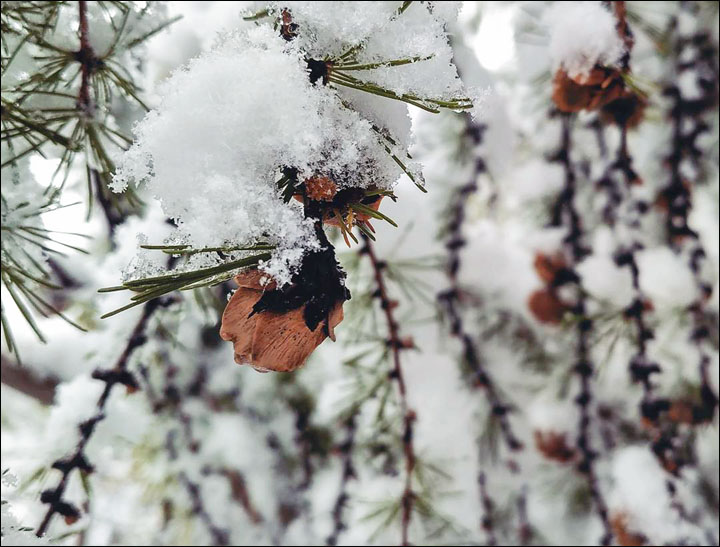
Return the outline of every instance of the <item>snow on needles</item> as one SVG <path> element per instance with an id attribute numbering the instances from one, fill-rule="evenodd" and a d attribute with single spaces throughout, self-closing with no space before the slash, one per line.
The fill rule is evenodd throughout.
<path id="1" fill-rule="evenodd" d="M 362 41 L 369 54 L 375 62 L 385 55 L 419 57 L 432 53 L 433 59 L 405 66 L 372 71 L 371 81 L 400 92 L 408 90 L 430 97 L 446 97 L 463 90 L 454 68 L 441 17 L 452 17 L 454 10 L 444 9 L 432 13 L 424 6 L 413 6 L 395 20 L 384 2 L 358 10 L 357 3 L 340 3 L 331 9 L 341 20 L 354 21 L 351 33 L 344 25 L 312 27 L 313 23 L 327 19 L 313 17 L 314 3 L 292 2 L 293 15 L 299 23 L 297 40 L 286 42 L 272 26 L 273 16 L 223 36 L 212 51 L 197 57 L 167 80 L 160 91 L 160 105 L 135 127 L 136 142 L 123 157 L 113 181 L 113 190 L 122 191 L 130 184 L 146 184 L 167 215 L 179 224 L 178 232 L 170 240 L 198 247 L 267 242 L 278 247 L 262 268 L 282 284 L 288 282 L 306 250 L 319 246 L 309 221 L 303 218 L 302 206 L 294 201 L 284 203 L 276 186 L 283 167 L 296 167 L 300 180 L 315 175 L 329 176 L 341 187 L 392 188 L 403 172 L 387 152 L 374 126 L 389 131 L 402 146 L 409 142 L 410 132 L 406 104 L 375 95 L 364 100 L 308 80 L 307 56 L 322 60 Z M 399 29 L 402 18 L 411 23 L 412 41 L 402 32 L 387 32 L 388 23 Z M 142 275 L 142 268 L 136 268 L 132 275 Z M 382 107 L 380 103 L 391 103 L 393 108 Z M 353 39 L 345 41 L 345 32 Z"/>
<path id="2" fill-rule="evenodd" d="M 596 1 L 557 3 L 549 10 L 547 19 L 550 26 L 550 54 L 555 69 L 562 68 L 572 77 L 587 75 L 596 64 L 611 66 L 617 63 L 625 51 L 625 47 L 615 28 L 616 20 L 613 14 Z"/>

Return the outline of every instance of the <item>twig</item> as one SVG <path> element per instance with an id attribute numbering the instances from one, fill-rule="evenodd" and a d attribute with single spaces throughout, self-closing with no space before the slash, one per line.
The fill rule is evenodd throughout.
<path id="1" fill-rule="evenodd" d="M 140 318 L 134 328 L 123 351 L 112 368 L 107 370 L 97 369 L 93 372 L 93 378 L 105 382 L 105 387 L 96 404 L 96 413 L 78 426 L 80 438 L 75 450 L 69 455 L 54 462 L 51 466 L 62 473 L 61 479 L 55 488 L 44 490 L 41 495 L 41 501 L 48 505 L 47 512 L 36 532 L 37 537 L 45 536 L 53 516 L 57 513 L 65 517 L 67 522 L 73 522 L 79 518 L 81 512 L 72 504 L 63 499 L 71 472 L 76 469 L 83 473 L 91 473 L 94 469 L 87 458 L 85 450 L 95 430 L 96 425 L 105 418 L 104 409 L 113 387 L 119 384 L 124 385 L 130 393 L 140 388 L 134 376 L 128 369 L 128 363 L 134 352 L 146 342 L 146 328 L 153 313 L 161 307 L 169 304 L 169 301 L 156 300 L 146 303 Z"/>
<path id="2" fill-rule="evenodd" d="M 389 334 L 386 342 L 392 354 L 392 369 L 389 377 L 397 382 L 398 388 L 401 412 L 403 416 L 403 431 L 402 440 L 405 459 L 405 485 L 401 500 L 401 545 L 410 545 L 408 536 L 415 496 L 412 486 L 412 477 L 416 462 L 416 456 L 414 448 L 414 423 L 417 417 L 414 411 L 408 406 L 406 385 L 401 364 L 400 355 L 401 350 L 412 348 L 412 342 L 400 338 L 399 326 L 392 312 L 398 303 L 389 297 L 383 272 L 386 266 L 386 262 L 378 260 L 372 243 L 368 237 L 362 234 L 363 246 L 359 252 L 368 256 L 372 266 L 376 289 L 374 296 L 378 298 L 387 322 Z"/>
<path id="3" fill-rule="evenodd" d="M 95 54 L 91 46 L 89 39 L 89 33 L 87 17 L 87 0 L 79 0 L 78 4 L 79 10 L 79 24 L 80 48 L 76 53 L 76 59 L 81 65 L 81 84 L 78 99 L 78 104 L 81 110 L 88 114 L 91 113 L 92 102 L 90 96 L 90 78 L 95 61 Z"/>
<path id="4" fill-rule="evenodd" d="M 349 482 L 356 477 L 355 470 L 352 459 L 352 452 L 354 448 L 356 429 L 356 413 L 354 413 L 345 421 L 346 438 L 339 447 L 340 454 L 342 459 L 342 470 L 340 486 L 340 490 L 332 511 L 333 521 L 333 530 L 326 540 L 326 544 L 332 546 L 337 545 L 338 537 L 347 527 L 343 519 L 345 509 L 348 499 L 347 487 Z"/>
<path id="5" fill-rule="evenodd" d="M 582 241 L 584 235 L 579 214 L 575 206 L 576 177 L 571 158 L 571 115 L 562 114 L 562 134 L 561 148 L 550 160 L 560 163 L 564 172 L 564 186 L 553 208 L 552 226 L 567 226 L 569 232 L 563 240 L 569 250 L 572 261 L 567 267 L 568 273 L 565 277 L 565 281 L 574 283 L 577 287 L 577 299 L 573 311 L 578 318 L 577 329 L 576 363 L 573 370 L 580 380 L 580 391 L 575 400 L 579 408 L 578 432 L 576 446 L 581 458 L 577 468 L 585 477 L 597 512 L 602 522 L 604 533 L 601 539 L 601 545 L 608 545 L 612 542 L 613 534 L 608 515 L 607 505 L 599 487 L 599 482 L 595 469 L 596 452 L 592 448 L 590 427 L 592 419 L 590 409 L 590 405 L 592 398 L 591 379 L 594 374 L 594 369 L 589 350 L 589 340 L 592 328 L 592 320 L 587 317 L 585 292 L 582 288 L 582 280 L 574 267 L 589 253 Z"/>
<path id="6" fill-rule="evenodd" d="M 94 168 L 89 168 L 89 176 L 99 203 L 107 220 L 109 231 L 111 238 L 115 232 L 115 228 L 124 222 L 125 218 L 123 215 L 112 201 L 107 194 L 108 190 L 98 171 Z M 111 244 L 113 243 L 111 239 Z"/>
<path id="7" fill-rule="evenodd" d="M 698 31 L 689 36 L 679 36 L 675 39 L 674 52 L 675 62 L 673 80 L 664 90 L 664 94 L 671 99 L 669 118 L 672 128 L 671 149 L 665 160 L 670 172 L 670 179 L 660 195 L 667 207 L 666 226 L 668 242 L 678 253 L 688 247 L 689 265 L 697 287 L 697 299 L 688 309 L 693 325 L 692 342 L 696 345 L 699 359 L 699 373 L 701 389 L 701 406 L 695 410 L 698 422 L 711 420 L 718 405 L 718 398 L 709 381 L 710 357 L 704 345 L 711 334 L 705 320 L 706 301 L 712 292 L 712 286 L 703 276 L 703 264 L 707 255 L 697 232 L 689 226 L 689 215 L 693 207 L 692 180 L 680 171 L 683 160 L 692 161 L 699 170 L 703 153 L 697 141 L 701 136 L 709 131 L 710 126 L 704 117 L 717 103 L 718 85 L 717 47 L 707 32 Z M 676 82 L 683 72 L 694 70 L 700 95 L 689 99 L 684 97 Z M 670 27 L 677 32 L 678 21 L 675 17 Z M 689 60 L 687 52 L 695 53 Z"/>
<path id="8" fill-rule="evenodd" d="M 494 522 L 493 518 L 494 504 L 488 494 L 486 486 L 486 476 L 484 472 L 480 472 L 478 476 L 478 483 L 480 494 L 480 499 L 484 514 L 481 520 L 481 525 L 487 536 L 487 545 L 492 546 L 497 545 L 497 540 L 494 529 Z"/>
<path id="9" fill-rule="evenodd" d="M 2 384 L 6 385 L 22 393 L 35 399 L 43 405 L 48 405 L 52 404 L 54 397 L 56 388 L 59 380 L 53 377 L 47 378 L 39 378 L 26 366 L 21 366 L 12 362 L 3 355 L 1 362 L 1 370 Z"/>
<path id="10" fill-rule="evenodd" d="M 181 388 L 174 381 L 177 371 L 176 367 L 169 365 L 165 370 L 164 378 L 165 382 L 158 391 L 153 388 L 147 368 L 141 366 L 140 371 L 146 385 L 146 392 L 156 414 L 164 412 L 179 423 L 179 428 L 170 430 L 166 438 L 165 448 L 171 461 L 179 459 L 179 452 L 176 440 L 178 433 L 182 433 L 184 448 L 191 454 L 197 454 L 200 450 L 200 442 L 193 433 L 193 418 L 182 406 L 183 402 L 190 398 L 199 398 L 212 408 L 215 402 L 205 388 L 207 383 L 207 370 L 203 367 L 199 367 L 197 372 L 189 383 Z M 230 531 L 216 525 L 205 507 L 199 484 L 189 479 L 184 471 L 178 475 L 192 501 L 191 513 L 204 525 L 212 539 L 214 545 L 230 545 Z M 243 475 L 239 471 L 224 467 L 220 468 L 204 466 L 200 472 L 204 475 L 217 474 L 225 477 L 229 482 L 232 498 L 241 505 L 252 522 L 257 524 L 263 521 L 262 516 L 252 503 Z M 162 396 L 157 395 L 160 391 Z"/>
<path id="11" fill-rule="evenodd" d="M 223 546 L 230 545 L 230 540 L 228 531 L 215 525 L 210 515 L 206 509 L 202 498 L 199 485 L 189 479 L 185 473 L 181 472 L 179 476 L 180 480 L 184 485 L 191 500 L 192 506 L 191 511 L 196 516 L 204 523 L 212 539 L 213 545 Z"/>
<path id="12" fill-rule="evenodd" d="M 527 487 L 524 486 L 517 501 L 517 510 L 519 523 L 518 524 L 518 541 L 519 545 L 528 545 L 532 539 L 533 535 L 533 531 L 528 519 L 527 508 Z"/>
<path id="13" fill-rule="evenodd" d="M 461 249 L 466 245 L 462 230 L 465 217 L 465 208 L 469 197 L 478 190 L 477 179 L 479 175 L 486 172 L 486 167 L 482 158 L 476 158 L 473 172 L 468 182 L 458 189 L 456 199 L 450 213 L 449 236 L 445 246 L 448 251 L 447 272 L 450 287 L 437 295 L 438 301 L 442 304 L 450 324 L 450 334 L 462 342 L 464 359 L 473 371 L 477 385 L 484 388 L 491 410 L 491 416 L 498 422 L 504 441 L 511 451 L 521 450 L 523 446 L 514 433 L 508 417 L 511 405 L 503 401 L 487 368 L 473 338 L 468 332 L 463 323 L 461 298 L 462 292 L 458 277 L 460 266 Z M 481 141 L 485 126 L 473 124 L 469 126 L 468 132 L 477 146 Z"/>
<path id="14" fill-rule="evenodd" d="M 253 524 L 258 524 L 263 521 L 263 517 L 252 501 L 250 495 L 244 475 L 239 471 L 228 468 L 222 468 L 220 469 L 203 469 L 203 474 L 209 474 L 213 473 L 218 474 L 226 478 L 230 486 L 232 499 L 239 503 Z"/>

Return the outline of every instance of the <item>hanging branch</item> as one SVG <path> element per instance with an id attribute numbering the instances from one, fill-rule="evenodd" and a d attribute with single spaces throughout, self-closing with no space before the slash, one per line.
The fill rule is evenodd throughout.
<path id="1" fill-rule="evenodd" d="M 628 149 L 628 130 L 630 125 L 627 119 L 618 118 L 615 123 L 619 126 L 620 140 L 615 160 L 611 168 L 620 175 L 622 183 L 622 200 L 620 204 L 626 211 L 625 225 L 630 235 L 630 242 L 616 251 L 615 260 L 618 266 L 629 268 L 634 292 L 633 301 L 623 314 L 634 323 L 636 351 L 629 363 L 630 376 L 634 382 L 641 385 L 643 394 L 640 405 L 640 415 L 651 428 L 653 437 L 649 445 L 664 469 L 674 476 L 678 476 L 680 469 L 690 461 L 681 452 L 678 440 L 678 428 L 673 424 L 662 424 L 661 417 L 671 409 L 671 400 L 655 394 L 656 388 L 651 377 L 662 372 L 661 364 L 650 360 L 647 351 L 647 343 L 654 338 L 654 333 L 645 316 L 651 309 L 651 304 L 645 297 L 640 284 L 640 272 L 635 254 L 644 248 L 640 232 L 643 217 L 649 210 L 647 203 L 633 196 L 633 185 L 638 184 L 640 180 L 632 165 L 632 158 Z M 678 217 L 678 210 L 672 210 L 668 222 L 674 226 L 667 232 L 671 240 L 675 234 L 674 230 L 679 230 L 683 235 L 694 234 L 687 224 L 689 197 L 683 193 L 679 200 L 671 199 L 675 207 L 682 209 Z M 687 513 L 677 496 L 673 479 L 669 478 L 666 482 L 672 505 L 677 508 L 682 518 Z M 669 159 L 671 177 L 678 176 L 681 157 Z M 679 144 L 681 127 L 675 125 L 672 143 Z M 632 34 L 625 23 L 625 32 Z"/>
<path id="2" fill-rule="evenodd" d="M 634 197 L 633 186 L 643 183 L 634 169 L 628 146 L 628 130 L 633 124 L 627 116 L 616 116 L 614 120 L 619 129 L 620 140 L 615 159 L 609 166 L 600 184 L 607 188 L 611 198 L 605 210 L 612 213 L 604 215 L 613 227 L 619 216 L 616 211 L 623 210 L 623 224 L 631 240 L 617 249 L 614 258 L 617 266 L 629 268 L 634 293 L 632 302 L 623 315 L 634 323 L 636 351 L 629 362 L 630 379 L 642 387 L 640 414 L 644 424 L 651 429 L 650 447 L 660 464 L 669 474 L 665 481 L 671 505 L 683 520 L 696 524 L 678 496 L 674 477 L 679 477 L 681 468 L 693 461 L 694 457 L 685 453 L 685 449 L 693 450 L 690 444 L 680 439 L 680 429 L 671 417 L 674 403 L 666 397 L 657 395 L 653 376 L 663 372 L 660 364 L 650 359 L 647 350 L 647 343 L 655 337 L 646 315 L 652 311 L 652 304 L 644 295 L 640 282 L 640 271 L 636 256 L 644 247 L 641 235 L 642 220 L 650 208 L 644 200 Z M 677 250 L 679 241 L 688 237 L 696 239 L 698 235 L 688 226 L 687 219 L 691 204 L 689 187 L 681 177 L 680 163 L 686 155 L 697 163 L 701 154 L 694 141 L 704 130 L 691 129 L 687 138 L 683 137 L 682 120 L 682 107 L 678 108 L 677 101 L 682 100 L 679 90 L 674 84 L 664 92 L 677 103 L 671 113 L 673 124 L 673 153 L 666 159 L 671 175 L 671 182 L 660 194 L 658 202 L 669 210 L 666 225 L 669 244 Z M 705 364 L 700 346 L 701 404 L 689 412 L 700 416 L 707 407 L 711 417 L 717 404 L 717 398 L 703 379 Z M 629 49 L 632 45 L 632 33 L 624 18 L 624 3 L 616 1 L 615 6 L 619 20 L 618 31 Z M 701 248 L 698 255 L 691 253 L 690 268 L 695 273 L 695 257 L 701 257 L 703 253 Z M 629 52 L 623 60 L 624 71 L 629 74 Z M 688 144 L 687 155 L 681 148 Z M 694 319 L 694 305 L 689 312 Z M 698 332 L 702 339 L 704 330 L 700 328 Z M 615 172 L 620 180 L 615 180 Z"/>
<path id="3" fill-rule="evenodd" d="M 315 473 L 315 466 L 312 458 L 316 448 L 315 430 L 312 424 L 312 420 L 314 409 L 314 403 L 312 399 L 312 394 L 304 391 L 288 397 L 287 403 L 290 409 L 295 415 L 294 425 L 295 429 L 295 434 L 293 439 L 297 447 L 302 473 L 302 477 L 297 487 L 298 493 L 308 490 L 312 484 Z"/>
<path id="4" fill-rule="evenodd" d="M 450 334 L 459 340 L 463 347 L 463 358 L 473 372 L 478 386 L 484 388 L 489 405 L 492 418 L 497 421 L 504 440 L 510 451 L 522 450 L 523 445 L 513 432 L 508 416 L 512 406 L 503 401 L 487 368 L 473 338 L 464 326 L 462 314 L 462 290 L 458 278 L 462 249 L 466 244 L 463 234 L 463 226 L 466 214 L 465 209 L 469 197 L 478 190 L 477 178 L 487 170 L 483 158 L 476 158 L 473 171 L 468 182 L 457 190 L 455 201 L 450 211 L 449 234 L 445 246 L 448 251 L 448 257 L 446 270 L 450 288 L 438 294 L 437 298 L 443 307 L 450 323 Z M 470 124 L 467 129 L 476 146 L 480 144 L 486 126 Z"/>
<path id="5" fill-rule="evenodd" d="M 577 341 L 574 372 L 578 377 L 581 390 L 574 400 L 579 409 L 578 433 L 575 445 L 581 457 L 577 468 L 585 477 L 597 512 L 602 522 L 604 533 L 600 541 L 602 545 L 608 545 L 612 542 L 613 534 L 608 515 L 607 505 L 601 491 L 595 467 L 596 453 L 592 447 L 591 438 L 592 415 L 590 409 L 592 398 L 592 385 L 591 380 L 595 373 L 589 350 L 589 342 L 593 326 L 592 320 L 587 316 L 586 303 L 586 294 L 582 286 L 582 280 L 575 268 L 589 253 L 582 241 L 584 235 L 580 216 L 575 206 L 576 176 L 571 159 L 571 134 L 572 114 L 561 114 L 562 133 L 560 149 L 549 159 L 562 165 L 564 176 L 564 186 L 554 205 L 551 222 L 552 226 L 567 226 L 568 232 L 563 240 L 573 261 L 569 262 L 560 282 L 573 284 L 576 288 L 577 298 L 572 310 L 577 318 Z"/>
<path id="6" fill-rule="evenodd" d="M 143 365 L 139 369 L 141 375 L 145 382 L 146 392 L 155 414 L 166 413 L 178 422 L 180 429 L 168 431 L 165 446 L 170 461 L 178 460 L 179 454 L 175 441 L 178 431 L 182 431 L 184 441 L 183 445 L 189 453 L 196 454 L 200 449 L 200 444 L 193 434 L 192 425 L 192 417 L 180 406 L 186 397 L 193 395 L 198 396 L 202 390 L 206 379 L 206 374 L 204 368 L 199 368 L 196 376 L 188 388 L 182 390 L 173 382 L 178 369 L 169 364 L 165 369 L 164 379 L 165 383 L 161 390 L 162 396 L 157 395 L 149 377 L 149 371 Z M 201 494 L 200 485 L 189 478 L 185 472 L 181 471 L 178 475 L 179 481 L 183 484 L 191 502 L 191 514 L 201 522 L 212 539 L 212 545 L 230 545 L 229 532 L 215 524 L 206 508 Z M 206 469 L 207 475 L 212 471 Z"/>
<path id="7" fill-rule="evenodd" d="M 708 32 L 698 31 L 689 36 L 676 36 L 672 51 L 674 61 L 673 82 L 664 87 L 664 95 L 670 99 L 669 118 L 672 127 L 671 148 L 665 160 L 671 174 L 668 182 L 659 195 L 660 202 L 666 211 L 666 231 L 668 242 L 676 252 L 688 251 L 688 264 L 697 285 L 697 299 L 688 309 L 693 325 L 691 339 L 697 349 L 699 360 L 700 402 L 692 408 L 692 423 L 701 423 L 712 420 L 718 399 L 711 386 L 709 379 L 710 356 L 706 349 L 706 342 L 711 335 L 707 319 L 706 303 L 712 292 L 712 286 L 703 275 L 703 265 L 707 255 L 697 232 L 689 226 L 689 217 L 693 204 L 693 179 L 682 174 L 681 167 L 683 161 L 690 161 L 698 171 L 703 172 L 702 159 L 705 153 L 696 141 L 711 129 L 706 119 L 706 113 L 718 104 L 718 81 L 717 48 Z M 695 72 L 699 96 L 687 100 L 676 82 L 682 74 L 689 71 Z M 678 21 L 675 17 L 671 23 L 671 29 L 677 33 Z"/>
<path id="8" fill-rule="evenodd" d="M 667 214 L 665 219 L 666 235 L 671 246 L 678 250 L 687 239 L 699 245 L 698 234 L 688 225 L 688 217 L 692 207 L 693 178 L 683 174 L 682 165 L 684 161 L 690 162 L 698 172 L 702 173 L 706 170 L 702 160 L 706 152 L 698 141 L 712 129 L 706 115 L 718 104 L 718 49 L 708 31 L 698 31 L 688 36 L 679 35 L 678 20 L 675 16 L 670 23 L 670 32 L 675 34 L 671 51 L 673 60 L 672 79 L 663 89 L 663 95 L 670 100 L 668 116 L 672 129 L 670 153 L 664 159 L 671 176 L 659 195 L 659 203 Z M 687 73 L 694 74 L 697 93 L 690 98 L 685 97 L 677 82 Z M 689 10 L 690 6 L 684 5 L 680 9 Z"/>
<path id="9" fill-rule="evenodd" d="M 654 333 L 647 323 L 645 316 L 648 306 L 640 286 L 639 277 L 640 273 L 635 254 L 644 247 L 636 238 L 629 246 L 619 249 L 615 256 L 615 261 L 619 267 L 626 267 L 630 269 L 634 293 L 633 303 L 625 310 L 625 316 L 633 320 L 636 330 L 636 352 L 630 363 L 630 371 L 633 381 L 639 383 L 643 389 L 643 399 L 641 405 L 641 416 L 656 424 L 660 413 L 668 408 L 669 404 L 667 400 L 656 398 L 652 381 L 652 375 L 661 373 L 661 368 L 658 363 L 650 362 L 647 355 L 647 341 L 654 339 Z M 630 198 L 631 186 L 634 182 L 631 160 L 627 150 L 627 128 L 623 126 L 620 130 L 620 143 L 615 164 L 620 172 L 624 174 L 626 187 L 625 192 L 631 202 L 630 210 L 641 215 L 646 209 Z M 640 222 L 638 219 L 630 219 L 629 226 L 632 231 L 636 232 Z"/>
<path id="10" fill-rule="evenodd" d="M 694 458 L 685 456 L 678 441 L 679 429 L 674 423 L 663 423 L 661 418 L 671 410 L 671 401 L 666 397 L 656 395 L 656 387 L 652 381 L 653 375 L 662 373 L 662 367 L 658 362 L 650 360 L 647 354 L 647 343 L 654 338 L 654 332 L 648 325 L 645 315 L 649 310 L 648 301 L 644 296 L 640 283 L 640 272 L 636 257 L 636 253 L 644 248 L 638 240 L 639 219 L 631 219 L 627 223 L 633 239 L 630 245 L 619 249 L 615 255 L 615 261 L 619 267 L 629 267 L 634 293 L 633 303 L 625 310 L 625 316 L 633 321 L 635 328 L 636 351 L 629 363 L 630 376 L 634 382 L 641 385 L 643 394 L 640 405 L 640 415 L 653 432 L 650 447 L 662 466 L 669 474 L 666 480 L 666 488 L 671 501 L 670 504 L 682 519 L 695 524 L 678 496 L 674 477 L 679 477 L 681 468 L 691 462 Z M 631 199 L 631 186 L 634 182 L 631 158 L 627 148 L 627 126 L 621 126 L 617 165 L 627 167 L 619 169 L 624 175 L 627 199 L 630 203 L 630 210 L 642 217 L 648 209 L 640 201 Z M 701 358 L 701 375 L 703 363 Z"/>
<path id="11" fill-rule="evenodd" d="M 128 369 L 130 359 L 138 348 L 142 347 L 147 340 L 146 331 L 150 319 L 158 309 L 169 305 L 171 301 L 156 300 L 146 304 L 139 319 L 130 335 L 123 351 L 111 369 L 97 369 L 93 372 L 92 377 L 105 383 L 105 387 L 96 404 L 96 413 L 78 426 L 80 438 L 76 447 L 72 453 L 54 462 L 51 467 L 60 471 L 62 475 L 56 487 L 44 490 L 41 495 L 41 501 L 49 507 L 36 533 L 39 538 L 45 535 L 54 515 L 59 513 L 70 524 L 80 518 L 80 510 L 73 504 L 64 500 L 63 497 L 73 470 L 77 470 L 84 475 L 92 473 L 95 468 L 88 460 L 85 450 L 97 426 L 105 417 L 105 407 L 113 388 L 117 385 L 124 385 L 130 394 L 140 388 L 135 377 Z"/>
<path id="12" fill-rule="evenodd" d="M 490 419 L 496 422 L 506 445 L 510 452 L 516 452 L 523 449 L 523 444 L 514 433 L 508 416 L 513 406 L 503 400 L 487 367 L 474 339 L 465 327 L 462 312 L 463 305 L 462 300 L 463 293 L 458 276 L 461 265 L 461 252 L 466 243 L 463 233 L 463 228 L 466 217 L 466 207 L 469 197 L 478 191 L 478 178 L 488 170 L 482 157 L 475 157 L 472 172 L 468 182 L 457 189 L 450 209 L 447 240 L 445 244 L 448 254 L 446 269 L 449 287 L 437 295 L 437 300 L 441 305 L 449 322 L 450 334 L 461 342 L 463 359 L 474 375 L 475 385 L 484 389 L 490 409 Z M 485 472 L 479 471 L 478 482 L 484 515 L 481 519 L 481 525 L 487 536 L 488 545 L 493 545 L 497 543 L 492 516 L 493 503 L 487 489 Z M 466 132 L 475 148 L 481 144 L 486 126 L 474 123 L 466 116 Z M 518 469 L 518 464 L 512 460 L 509 464 L 511 469 Z"/>
<path id="13" fill-rule="evenodd" d="M 176 422 L 178 426 L 168 432 L 164 446 L 170 460 L 175 462 L 180 456 L 180 449 L 185 450 L 188 456 L 197 458 L 201 453 L 201 440 L 194 430 L 197 421 L 184 406 L 190 400 L 200 401 L 213 413 L 221 407 L 230 411 L 239 413 L 243 410 L 233 401 L 236 394 L 234 389 L 224 393 L 215 393 L 210 390 L 208 384 L 208 369 L 204 366 L 199 366 L 191 379 L 183 385 L 176 380 L 179 369 L 168 361 L 167 357 L 163 355 L 161 360 L 165 366 L 161 384 L 154 385 L 147 367 L 141 364 L 138 368 L 144 383 L 143 387 L 155 415 L 163 415 Z M 236 469 L 208 464 L 203 464 L 200 472 L 202 476 L 219 475 L 228 481 L 232 500 L 240 505 L 252 523 L 257 525 L 263 522 L 263 517 L 252 501 L 243 473 Z M 184 471 L 177 476 L 184 485 L 192 503 L 191 513 L 198 519 L 207 530 L 215 545 L 230 545 L 230 531 L 215 524 L 203 501 L 200 483 L 190 479 Z M 183 442 L 176 442 L 179 436 Z"/>
<path id="14" fill-rule="evenodd" d="M 398 303 L 389 297 L 383 272 L 386 266 L 385 262 L 378 259 L 374 250 L 373 245 L 368 237 L 362 234 L 363 246 L 358 253 L 368 257 L 372 267 L 376 290 L 373 296 L 379 300 L 381 308 L 385 316 L 389 334 L 386 343 L 392 354 L 392 369 L 389 377 L 397 383 L 401 413 L 403 417 L 403 430 L 402 439 L 405 462 L 405 485 L 401 500 L 402 513 L 401 518 L 401 545 L 410 545 L 408 535 L 415 498 L 415 493 L 412 486 L 412 478 L 416 462 L 416 456 L 414 446 L 414 423 L 417 417 L 414 411 L 409 408 L 405 381 L 401 364 L 400 352 L 413 347 L 412 341 L 400 337 L 399 326 L 394 316 L 394 309 Z"/>

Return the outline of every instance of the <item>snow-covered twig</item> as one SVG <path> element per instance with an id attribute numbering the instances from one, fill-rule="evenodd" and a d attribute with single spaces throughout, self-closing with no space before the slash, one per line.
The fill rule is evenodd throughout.
<path id="1" fill-rule="evenodd" d="M 492 419 L 497 421 L 507 447 L 512 451 L 520 450 L 523 446 L 513 431 L 508 415 L 512 406 L 504 401 L 495 386 L 495 382 L 489 372 L 475 341 L 464 325 L 462 313 L 462 289 L 459 283 L 458 275 L 461 264 L 461 252 L 465 244 L 463 233 L 468 198 L 478 190 L 478 177 L 486 171 L 485 161 L 479 157 L 474 160 L 474 168 L 469 181 L 456 191 L 450 214 L 448 239 L 445 245 L 448 255 L 446 270 L 450 288 L 439 293 L 437 297 L 449 320 L 450 333 L 461 342 L 463 349 L 463 358 L 473 372 L 477 385 L 484 389 L 490 408 Z M 480 145 L 485 126 L 469 122 L 468 132 L 475 146 Z"/>
<path id="2" fill-rule="evenodd" d="M 63 498 L 70 476 L 74 470 L 84 473 L 92 473 L 93 467 L 86 457 L 85 450 L 97 426 L 105 417 L 104 410 L 112 389 L 117 385 L 124 385 L 129 392 L 137 390 L 139 386 L 135 377 L 128 369 L 130 359 L 136 350 L 147 341 L 146 330 L 150 320 L 157 310 L 168 305 L 171 301 L 157 300 L 146 304 L 139 319 L 130 335 L 123 351 L 111 369 L 98 369 L 93 372 L 93 377 L 105 383 L 105 387 L 96 404 L 96 413 L 79 425 L 80 439 L 74 451 L 67 456 L 54 462 L 51 467 L 60 471 L 62 475 L 57 485 L 53 488 L 44 490 L 41 496 L 41 501 L 49 506 L 46 513 L 36 532 L 37 537 L 45 536 L 54 514 L 60 514 L 69 522 L 73 522 L 80 517 L 79 509 Z"/>
<path id="3" fill-rule="evenodd" d="M 576 440 L 576 447 L 581 457 L 577 468 L 586 478 L 596 510 L 602 522 L 604 533 L 600 541 L 604 545 L 608 545 L 612 542 L 613 534 L 609 519 L 607 504 L 600 487 L 595 465 L 597 454 L 592 447 L 591 437 L 592 414 L 591 410 L 592 394 L 592 379 L 595 373 L 590 353 L 589 341 L 594 322 L 588 317 L 586 306 L 586 294 L 582 287 L 582 280 L 574 267 L 588 255 L 588 251 L 583 242 L 584 233 L 581 218 L 575 204 L 576 182 L 576 175 L 571 156 L 572 141 L 571 136 L 573 118 L 572 114 L 561 114 L 562 132 L 560 149 L 550 158 L 562 165 L 564 176 L 564 185 L 554 205 L 551 226 L 566 226 L 567 232 L 564 241 L 569 250 L 569 255 L 572 260 L 568 264 L 563 276 L 563 282 L 569 282 L 577 287 L 577 295 L 573 310 L 577 318 L 577 338 L 574 371 L 580 383 L 580 391 L 574 399 L 579 409 L 578 433 Z"/>

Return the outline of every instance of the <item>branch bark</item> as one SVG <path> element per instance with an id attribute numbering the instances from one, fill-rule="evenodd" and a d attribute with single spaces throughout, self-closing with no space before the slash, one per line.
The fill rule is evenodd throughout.
<path id="1" fill-rule="evenodd" d="M 52 377 L 44 378 L 40 378 L 33 373 L 29 368 L 20 366 L 2 355 L 1 364 L 1 378 L 3 384 L 24 394 L 35 399 L 43 405 L 51 405 L 53 402 L 55 390 L 59 382 L 57 378 Z"/>
<path id="2" fill-rule="evenodd" d="M 378 260 L 371 242 L 368 237 L 362 234 L 364 245 L 360 252 L 367 255 L 371 263 L 377 289 L 375 295 L 379 300 L 388 326 L 389 336 L 386 342 L 391 350 L 393 366 L 390 377 L 397 382 L 404 425 L 403 436 L 403 450 L 405 457 L 405 485 L 401 501 L 402 546 L 410 545 L 408 535 L 415 498 L 415 494 L 412 488 L 412 476 L 416 462 L 413 438 L 413 428 L 416 417 L 415 412 L 408 407 L 406 386 L 400 358 L 400 351 L 412 347 L 412 343 L 400 337 L 399 326 L 394 316 L 393 310 L 398 303 L 390 299 L 383 272 L 386 266 L 385 262 Z"/>

